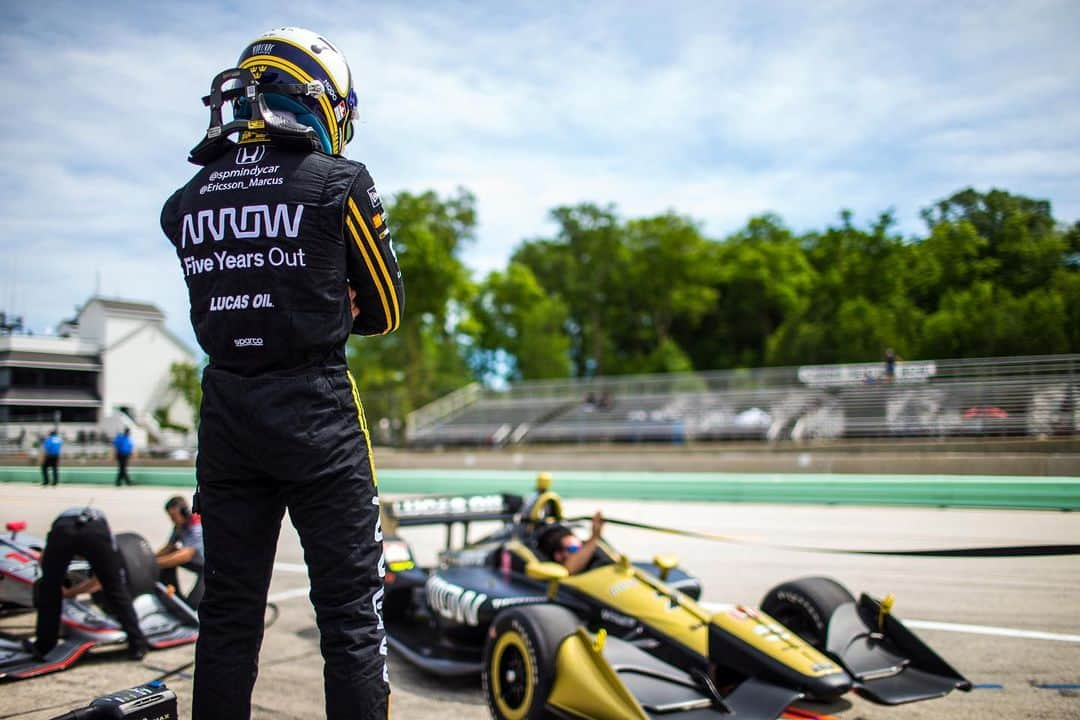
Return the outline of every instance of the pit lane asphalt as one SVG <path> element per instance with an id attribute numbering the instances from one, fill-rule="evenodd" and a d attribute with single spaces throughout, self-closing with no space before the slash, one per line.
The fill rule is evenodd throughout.
<path id="1" fill-rule="evenodd" d="M 829 555 L 720 544 L 609 526 L 604 537 L 636 559 L 650 559 L 655 552 L 677 553 L 686 567 L 703 579 L 706 601 L 756 604 L 770 587 L 784 580 L 810 575 L 829 575 L 855 592 L 896 593 L 896 615 L 906 619 L 1046 632 L 1061 637 L 1080 635 L 1080 561 L 1076 558 L 924 559 Z M 1074 543 L 1080 538 L 1080 514 L 1043 511 L 995 511 L 619 501 L 567 500 L 567 514 L 584 516 L 599 507 L 612 517 L 796 544 L 884 549 L 990 545 Z M 1080 691 L 1067 687 L 1045 690 L 1038 685 L 1080 685 L 1080 642 L 921 629 L 915 631 L 980 688 L 970 693 L 954 693 L 945 699 L 894 708 L 878 707 L 853 696 L 828 706 L 806 706 L 850 720 L 953 718 L 1080 718 Z M 312 611 L 303 591 L 307 577 L 296 569 L 303 561 L 299 542 L 287 521 L 283 527 L 271 595 L 279 597 L 280 618 L 266 633 L 254 698 L 256 718 L 320 718 L 322 703 L 321 661 Z M 104 693 L 144 682 L 193 659 L 192 645 L 152 653 L 140 663 L 126 661 L 122 652 L 97 651 L 67 671 L 35 679 L 0 685 L 0 718 L 46 720 Z M 167 488 L 119 488 L 65 485 L 55 488 L 7 484 L 0 486 L 0 521 L 26 520 L 32 533 L 44 535 L 53 518 L 69 506 L 91 502 L 104 509 L 114 530 L 140 532 L 155 547 L 167 538 L 170 526 L 161 507 L 174 491 Z M 470 720 L 488 717 L 477 680 L 440 681 L 392 658 L 393 717 L 407 720 L 442 717 Z M 412 542 L 421 562 L 431 562 L 445 539 L 443 528 L 407 528 L 402 534 Z M 180 697 L 181 717 L 190 717 L 190 669 L 167 680 Z M 0 630 L 31 633 L 32 613 L 0 619 Z M 485 530 L 473 527 L 473 538 Z"/>

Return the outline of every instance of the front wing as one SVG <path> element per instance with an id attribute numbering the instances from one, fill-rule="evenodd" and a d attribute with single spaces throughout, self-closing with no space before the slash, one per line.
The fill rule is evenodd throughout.
<path id="1" fill-rule="evenodd" d="M 818 715 L 790 708 L 791 704 L 804 697 L 800 691 L 755 679 L 746 680 L 722 699 L 705 692 L 699 682 L 685 672 L 653 656 L 629 642 L 613 638 L 596 638 L 580 627 L 577 632 L 564 639 L 557 652 L 555 680 L 547 702 L 549 712 L 561 718 L 605 720 L 651 720 L 656 717 L 677 720 L 774 720 L 778 718 L 823 718 Z"/>
<path id="2" fill-rule="evenodd" d="M 828 653 L 840 662 L 853 678 L 855 691 L 874 702 L 893 705 L 941 697 L 956 689 L 967 691 L 972 690 L 972 684 L 913 633 L 898 619 L 882 607 L 880 602 L 863 593 L 858 601 L 839 606 L 829 621 L 827 644 Z"/>

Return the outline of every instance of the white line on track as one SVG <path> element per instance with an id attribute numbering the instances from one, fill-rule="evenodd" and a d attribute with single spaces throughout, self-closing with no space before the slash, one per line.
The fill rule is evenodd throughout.
<path id="1" fill-rule="evenodd" d="M 294 563 L 274 562 L 274 570 L 278 571 L 294 573 L 300 573 L 307 574 L 307 565 L 300 563 Z"/>
<path id="2" fill-rule="evenodd" d="M 310 591 L 310 586 L 304 586 L 302 587 L 296 588 L 284 591 L 271 595 L 267 598 L 267 602 L 278 602 L 308 596 Z"/>
<path id="3" fill-rule="evenodd" d="M 1080 635 L 1055 633 L 988 626 L 960 624 L 918 620 L 903 620 L 904 624 L 912 628 L 953 632 L 1028 639 L 1047 640 L 1080 643 Z"/>

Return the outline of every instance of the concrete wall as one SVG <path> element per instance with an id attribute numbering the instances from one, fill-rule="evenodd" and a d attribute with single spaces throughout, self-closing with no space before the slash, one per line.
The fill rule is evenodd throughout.
<path id="1" fill-rule="evenodd" d="M 877 445 L 851 446 L 842 448 L 787 445 L 771 448 L 763 444 L 755 448 L 700 444 L 679 447 L 663 446 L 608 446 L 584 445 L 433 451 L 413 451 L 379 447 L 374 451 L 377 468 L 575 471 L 715 472 L 746 473 L 849 473 L 862 474 L 1080 476 L 1080 452 L 1072 442 L 1048 442 L 1041 448 L 1013 445 L 1008 442 L 985 441 L 952 448 Z"/>

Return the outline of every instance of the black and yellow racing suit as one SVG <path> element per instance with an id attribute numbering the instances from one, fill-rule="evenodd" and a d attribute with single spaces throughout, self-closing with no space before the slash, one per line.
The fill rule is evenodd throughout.
<path id="1" fill-rule="evenodd" d="M 205 551 L 205 596 L 199 608 L 200 626 L 194 684 L 194 718 L 248 718 L 281 518 L 287 508 L 302 542 L 321 639 L 328 718 L 386 718 L 388 702 L 385 635 L 381 617 L 384 572 L 377 490 L 366 423 L 354 380 L 346 369 L 345 346 L 349 334 L 386 334 L 399 325 L 403 309 L 403 287 L 381 202 L 365 166 L 345 158 L 258 143 L 235 146 L 202 169 L 165 203 L 160 223 L 176 250 L 189 292 L 192 324 L 209 363 L 204 372 L 197 472 Z M 347 286 L 354 289 L 359 315 L 353 320 Z"/>

